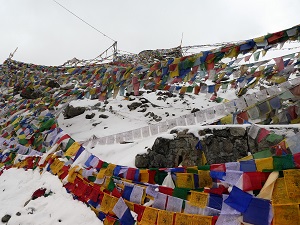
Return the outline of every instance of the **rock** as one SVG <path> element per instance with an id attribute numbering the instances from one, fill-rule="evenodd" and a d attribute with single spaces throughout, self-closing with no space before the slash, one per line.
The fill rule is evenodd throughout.
<path id="1" fill-rule="evenodd" d="M 94 118 L 95 114 L 96 113 L 93 113 L 89 115 L 88 113 L 85 117 L 86 119 L 90 119 Z"/>
<path id="2" fill-rule="evenodd" d="M 126 106 L 128 107 L 130 111 L 132 111 L 141 106 L 143 103 L 138 102 L 134 102 L 131 104 Z"/>
<path id="3" fill-rule="evenodd" d="M 119 104 L 118 107 L 121 108 L 124 106 L 121 104 Z"/>
<path id="4" fill-rule="evenodd" d="M 74 107 L 71 105 L 66 105 L 68 106 L 64 109 L 63 114 L 66 120 L 67 119 L 72 118 L 82 114 L 85 112 L 85 107 Z"/>
<path id="5" fill-rule="evenodd" d="M 137 111 L 140 112 L 146 112 L 147 108 L 143 108 L 143 109 Z"/>
<path id="6" fill-rule="evenodd" d="M 167 118 L 169 116 L 169 112 L 165 112 Z"/>
<path id="7" fill-rule="evenodd" d="M 17 216 L 21 216 L 21 213 L 19 212 L 16 213 Z"/>
<path id="8" fill-rule="evenodd" d="M 135 161 L 135 166 L 138 168 L 148 168 L 149 166 L 149 160 L 147 156 L 147 154 L 138 154 L 137 156 L 136 154 Z"/>
<path id="9" fill-rule="evenodd" d="M 143 104 L 148 103 L 150 102 L 145 98 L 140 98 L 140 100 Z"/>
<path id="10" fill-rule="evenodd" d="M 235 137 L 243 137 L 245 135 L 246 131 L 247 130 L 241 127 L 230 127 L 229 130 L 231 135 Z"/>
<path id="11" fill-rule="evenodd" d="M 193 108 L 191 111 L 191 113 L 195 113 L 196 112 L 201 110 L 197 108 Z"/>
<path id="12" fill-rule="evenodd" d="M 46 86 L 53 88 L 59 88 L 60 87 L 59 83 L 54 80 L 49 80 L 46 82 Z"/>
<path id="13" fill-rule="evenodd" d="M 102 122 L 97 122 L 99 123 L 93 123 L 92 126 L 94 126 L 94 127 L 100 124 Z"/>
<path id="14" fill-rule="evenodd" d="M 10 220 L 11 216 L 11 215 L 6 214 L 6 215 L 2 217 L 1 221 L 2 223 L 6 223 Z"/>
<path id="15" fill-rule="evenodd" d="M 36 99 L 44 96 L 43 93 L 37 90 L 35 90 L 31 88 L 27 87 L 28 88 L 23 89 L 20 94 L 21 97 L 27 99 Z"/>
<path id="16" fill-rule="evenodd" d="M 100 114 L 99 117 L 100 118 L 106 119 L 110 116 L 104 114 Z"/>
<path id="17" fill-rule="evenodd" d="M 162 100 L 162 97 L 160 96 L 156 99 L 158 100 Z"/>

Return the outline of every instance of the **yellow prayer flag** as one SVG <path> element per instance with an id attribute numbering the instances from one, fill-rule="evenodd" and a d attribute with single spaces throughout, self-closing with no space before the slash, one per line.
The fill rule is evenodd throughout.
<path id="1" fill-rule="evenodd" d="M 125 203 L 131 211 L 134 211 L 134 203 L 131 202 L 125 199 L 124 198 Z"/>
<path id="2" fill-rule="evenodd" d="M 70 169 L 68 175 L 68 179 L 67 177 L 68 182 L 73 183 L 74 183 L 75 180 L 77 176 L 77 174 L 76 169 L 77 171 L 79 167 L 77 164 L 76 166 Z"/>
<path id="3" fill-rule="evenodd" d="M 176 173 L 177 180 L 176 178 L 176 180 L 178 189 L 179 188 L 187 188 L 192 189 L 196 188 L 194 186 L 194 177 L 192 173 Z"/>
<path id="4" fill-rule="evenodd" d="M 106 169 L 105 175 L 108 176 L 112 176 L 113 174 L 113 172 L 116 166 L 115 164 L 110 163 Z"/>
<path id="5" fill-rule="evenodd" d="M 265 38 L 265 36 L 261 36 L 261 37 L 254 38 L 253 40 L 257 43 L 259 43 L 264 42 Z"/>
<path id="6" fill-rule="evenodd" d="M 157 209 L 150 207 L 146 207 L 143 213 L 143 214 L 142 218 L 140 222 L 141 222 L 141 224 L 149 225 L 152 224 L 156 224 L 157 217 L 158 213 L 158 209 Z"/>
<path id="7" fill-rule="evenodd" d="M 288 197 L 295 200 L 299 205 L 300 203 L 300 170 L 298 169 L 292 169 L 290 170 L 285 170 L 284 173 L 284 178 L 287 191 Z"/>
<path id="8" fill-rule="evenodd" d="M 201 188 L 208 187 L 212 187 L 212 179 L 210 175 L 210 171 L 208 170 L 198 170 L 199 183 L 199 187 Z"/>
<path id="9" fill-rule="evenodd" d="M 273 159 L 272 157 L 268 157 L 268 158 L 255 159 L 255 162 L 257 170 L 258 171 L 262 172 L 264 170 L 272 170 L 274 168 L 273 165 Z"/>
<path id="10" fill-rule="evenodd" d="M 233 116 L 234 115 L 230 114 L 226 116 L 221 118 L 220 120 L 221 124 L 232 124 L 233 122 Z"/>
<path id="11" fill-rule="evenodd" d="M 104 193 L 104 195 L 102 201 L 100 205 L 100 211 L 106 214 L 110 212 L 112 212 L 112 210 L 118 200 L 118 198 L 111 196 L 108 194 Z"/>
<path id="12" fill-rule="evenodd" d="M 97 179 L 103 179 L 105 177 L 106 169 L 107 168 L 101 168 L 98 174 L 97 175 Z"/>
<path id="13" fill-rule="evenodd" d="M 157 225 L 173 225 L 173 221 L 175 213 L 173 212 L 171 212 L 163 210 L 159 210 L 158 213 Z"/>
<path id="14" fill-rule="evenodd" d="M 50 168 L 52 172 L 52 173 L 56 175 L 62 168 L 64 166 L 64 162 L 59 160 L 59 159 L 56 158 L 52 164 L 51 163 Z"/>
<path id="15" fill-rule="evenodd" d="M 275 183 L 274 188 L 272 195 L 272 204 L 275 205 L 280 205 L 295 204 L 297 203 L 296 199 L 290 198 L 288 195 L 286 185 L 284 179 L 285 178 L 278 178 Z"/>
<path id="16" fill-rule="evenodd" d="M 208 193 L 201 192 L 191 191 L 190 202 L 191 205 L 196 206 L 201 208 L 205 208 L 207 204 L 208 200 L 208 195 L 209 197 Z"/>
<path id="17" fill-rule="evenodd" d="M 149 175 L 148 170 L 140 170 L 140 179 L 142 180 L 139 180 L 143 183 L 148 183 L 149 181 Z"/>
<path id="18" fill-rule="evenodd" d="M 191 224 L 204 225 L 211 225 L 212 223 L 212 216 L 197 215 L 193 215 L 191 222 Z"/>
<path id="19" fill-rule="evenodd" d="M 65 154 L 65 156 L 74 156 L 77 152 L 78 150 L 81 146 L 78 142 L 74 142 L 67 150 Z"/>
<path id="20" fill-rule="evenodd" d="M 247 161 L 253 159 L 253 155 L 249 155 L 247 156 L 242 158 L 236 161 Z"/>
<path id="21" fill-rule="evenodd" d="M 294 204 L 292 205 L 281 205 L 273 206 L 274 212 L 273 225 L 300 225 L 300 219 L 299 206 L 298 204 Z"/>
<path id="22" fill-rule="evenodd" d="M 175 220 L 175 225 L 192 225 L 191 221 L 193 217 L 193 215 L 192 214 L 176 213 Z"/>

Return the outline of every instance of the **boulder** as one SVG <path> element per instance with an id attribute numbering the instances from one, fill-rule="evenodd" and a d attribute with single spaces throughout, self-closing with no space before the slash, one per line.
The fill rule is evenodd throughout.
<path id="1" fill-rule="evenodd" d="M 85 107 L 74 107 L 71 105 L 67 105 L 63 112 L 64 118 L 67 119 L 75 117 L 84 113 L 85 111 Z"/>

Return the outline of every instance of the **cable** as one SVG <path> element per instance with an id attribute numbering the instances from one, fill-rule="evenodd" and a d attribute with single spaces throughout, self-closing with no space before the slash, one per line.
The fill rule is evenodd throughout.
<path id="1" fill-rule="evenodd" d="M 116 42 L 114 39 L 108 36 L 93 26 L 84 20 L 68 9 L 64 6 L 60 4 L 60 3 L 55 0 L 53 0 L 53 1 L 63 8 L 74 16 L 76 17 L 89 26 L 95 30 L 100 33 L 104 36 L 115 42 Z"/>

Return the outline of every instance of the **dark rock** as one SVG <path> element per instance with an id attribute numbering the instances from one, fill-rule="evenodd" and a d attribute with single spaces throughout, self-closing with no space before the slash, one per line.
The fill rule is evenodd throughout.
<path id="1" fill-rule="evenodd" d="M 110 116 L 104 114 L 100 114 L 99 117 L 100 118 L 106 119 Z"/>
<path id="2" fill-rule="evenodd" d="M 213 131 L 213 135 L 220 137 L 230 138 L 229 137 L 229 133 L 227 128 L 225 129 L 214 129 Z"/>
<path id="3" fill-rule="evenodd" d="M 247 130 L 241 127 L 230 127 L 229 130 L 231 135 L 235 137 L 243 137 L 245 135 L 246 131 Z"/>
<path id="4" fill-rule="evenodd" d="M 17 216 L 21 216 L 21 213 L 19 212 L 16 213 Z"/>
<path id="5" fill-rule="evenodd" d="M 94 118 L 95 114 L 96 113 L 93 113 L 89 115 L 88 113 L 85 117 L 86 119 L 90 119 Z"/>
<path id="6" fill-rule="evenodd" d="M 138 154 L 137 156 L 136 154 L 135 161 L 135 166 L 138 168 L 148 168 L 149 166 L 149 160 L 147 154 Z"/>
<path id="7" fill-rule="evenodd" d="M 109 103 L 106 99 L 104 102 L 105 106 L 106 105 Z"/>
<path id="8" fill-rule="evenodd" d="M 193 108 L 191 112 L 191 113 L 195 113 L 196 112 L 201 110 L 197 108 Z"/>
<path id="9" fill-rule="evenodd" d="M 65 119 L 73 118 L 73 117 L 83 114 L 85 111 L 85 107 L 74 107 L 70 105 L 66 105 L 68 106 L 64 109 L 63 114 Z"/>
<path id="10" fill-rule="evenodd" d="M 143 103 L 138 102 L 134 102 L 131 104 L 126 106 L 128 107 L 130 111 L 134 110 L 142 105 Z"/>
<path id="11" fill-rule="evenodd" d="M 167 118 L 169 116 L 169 112 L 165 112 Z"/>
<path id="12" fill-rule="evenodd" d="M 1 221 L 2 223 L 6 223 L 10 220 L 11 216 L 11 215 L 6 214 L 6 215 L 2 217 Z"/>
<path id="13" fill-rule="evenodd" d="M 175 114 L 172 114 L 172 116 L 175 116 Z"/>
<path id="14" fill-rule="evenodd" d="M 121 104 L 119 104 L 118 107 L 122 108 L 124 106 Z"/>
<path id="15" fill-rule="evenodd" d="M 44 96 L 45 95 L 41 92 L 37 90 L 35 90 L 31 88 L 27 87 L 28 88 L 23 89 L 20 94 L 21 97 L 27 99 L 36 99 Z"/>
<path id="16" fill-rule="evenodd" d="M 58 84 L 59 83 L 54 80 L 50 80 L 46 82 L 46 86 L 53 88 L 58 88 L 61 86 Z"/>
<path id="17" fill-rule="evenodd" d="M 158 100 L 162 100 L 162 97 L 159 96 L 157 99 Z"/>
<path id="18" fill-rule="evenodd" d="M 107 129 L 109 127 L 104 127 L 104 129 Z"/>
<path id="19" fill-rule="evenodd" d="M 146 112 L 147 108 L 143 108 L 143 109 L 137 111 L 140 112 Z"/>
<path id="20" fill-rule="evenodd" d="M 145 98 L 140 98 L 140 100 L 143 104 L 148 103 L 150 103 L 148 102 L 150 101 Z"/>

